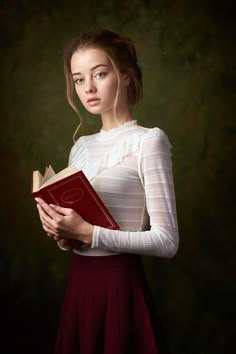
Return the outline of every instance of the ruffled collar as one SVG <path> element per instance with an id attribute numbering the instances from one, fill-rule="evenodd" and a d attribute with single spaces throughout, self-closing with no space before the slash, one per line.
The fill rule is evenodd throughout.
<path id="1" fill-rule="evenodd" d="M 108 131 L 104 131 L 90 136 L 79 139 L 79 154 L 75 152 L 74 158 L 72 157 L 71 163 L 73 163 L 80 169 L 82 169 L 86 176 L 90 181 L 103 171 L 103 170 L 108 169 L 120 163 L 125 157 L 134 154 L 141 146 L 144 138 L 162 137 L 170 149 L 172 146 L 164 132 L 159 128 L 145 128 L 137 124 L 137 121 L 132 120 L 123 124 L 123 125 Z M 109 148 L 105 150 L 100 158 L 91 159 L 89 149 L 91 145 L 98 136 L 100 136 L 102 140 L 101 145 L 104 147 L 108 143 Z M 104 142 L 106 135 L 110 140 L 116 133 L 121 133 L 121 136 L 117 135 L 110 147 L 111 140 Z M 99 150 L 100 142 L 96 142 Z"/>
<path id="2" fill-rule="evenodd" d="M 131 120 L 122 124 L 107 131 L 102 128 L 100 131 L 97 135 L 97 140 L 107 140 L 113 138 L 118 134 L 123 132 L 123 131 L 131 128 L 138 125 L 138 124 L 137 120 Z"/>

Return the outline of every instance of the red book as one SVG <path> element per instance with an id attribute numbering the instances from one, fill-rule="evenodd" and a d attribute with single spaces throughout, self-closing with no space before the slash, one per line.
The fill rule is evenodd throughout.
<path id="1" fill-rule="evenodd" d="M 86 221 L 94 225 L 116 230 L 120 228 L 86 177 L 82 171 L 77 169 L 75 166 L 71 165 L 63 170 L 56 174 L 50 166 L 46 168 L 44 176 L 43 177 L 39 171 L 33 171 L 32 182 L 32 187 L 31 192 L 34 197 L 39 197 L 49 204 L 53 204 L 73 209 Z M 79 242 L 80 246 L 83 242 Z"/>

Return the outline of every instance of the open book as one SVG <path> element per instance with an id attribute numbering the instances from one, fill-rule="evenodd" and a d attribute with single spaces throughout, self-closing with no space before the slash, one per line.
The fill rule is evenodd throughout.
<path id="1" fill-rule="evenodd" d="M 46 169 L 43 176 L 39 171 L 33 171 L 31 192 L 33 196 L 42 198 L 46 203 L 74 209 L 84 220 L 94 225 L 116 230 L 120 228 L 103 202 L 86 177 L 82 171 L 77 169 L 73 164 L 56 174 L 50 164 Z"/>

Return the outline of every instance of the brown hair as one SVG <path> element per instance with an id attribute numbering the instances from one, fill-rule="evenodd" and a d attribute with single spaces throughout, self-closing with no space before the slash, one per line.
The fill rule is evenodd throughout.
<path id="1" fill-rule="evenodd" d="M 127 74 L 130 80 L 127 90 L 129 104 L 138 104 L 142 97 L 143 92 L 142 87 L 142 73 L 137 61 L 136 51 L 134 46 L 129 38 L 120 36 L 121 35 L 108 30 L 100 29 L 81 34 L 78 38 L 73 39 L 65 49 L 64 54 L 64 70 L 66 79 L 67 93 L 67 98 L 69 103 L 79 116 L 80 115 L 73 100 L 73 95 L 74 85 L 71 73 L 71 57 L 78 49 L 97 48 L 104 50 L 108 56 L 114 68 L 118 78 L 118 88 L 119 86 L 119 72 Z M 74 138 L 81 124 L 81 122 L 73 137 Z M 115 107 L 117 102 L 117 95 L 115 101 Z"/>

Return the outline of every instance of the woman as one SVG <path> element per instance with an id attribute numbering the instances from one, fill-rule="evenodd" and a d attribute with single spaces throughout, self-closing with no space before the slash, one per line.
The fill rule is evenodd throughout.
<path id="1" fill-rule="evenodd" d="M 160 354 L 168 352 L 164 347 L 158 320 L 153 311 L 153 305 L 143 271 L 140 255 L 156 256 L 169 258 L 176 254 L 179 241 L 171 157 L 171 145 L 166 134 L 159 128 L 148 129 L 140 126 L 133 116 L 131 106 L 138 103 L 142 96 L 142 75 L 137 60 L 135 48 L 129 39 L 107 30 L 98 30 L 82 34 L 69 45 L 65 50 L 64 64 L 67 87 L 67 97 L 70 104 L 78 114 L 72 95 L 74 89 L 84 107 L 91 113 L 101 115 L 102 128 L 97 134 L 80 137 L 72 147 L 69 158 L 69 164 L 74 164 L 83 171 L 119 225 L 121 230 L 112 230 L 88 223 L 73 210 L 52 205 L 47 205 L 42 199 L 37 199 L 39 213 L 43 228 L 49 236 L 56 240 L 62 249 L 72 250 L 72 256 L 68 284 L 59 327 L 55 354 L 101 354 Z M 80 249 L 72 249 L 71 239 L 81 241 L 87 246 Z"/>

